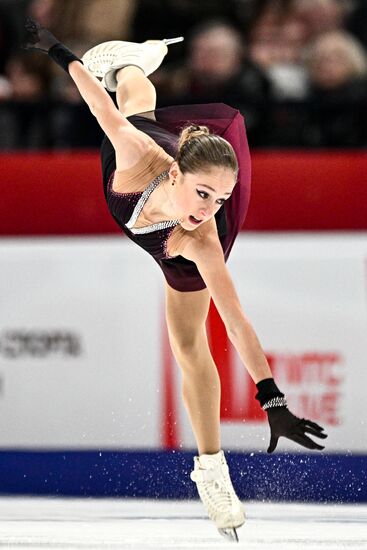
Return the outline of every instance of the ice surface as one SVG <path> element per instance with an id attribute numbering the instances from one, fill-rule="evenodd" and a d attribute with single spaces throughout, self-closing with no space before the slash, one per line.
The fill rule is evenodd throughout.
<path id="1" fill-rule="evenodd" d="M 220 536 L 211 522 L 207 520 L 200 502 L 174 501 L 150 501 L 115 499 L 8 498 L 0 498 L 0 548 L 61 549 L 112 549 L 155 550 L 173 549 L 210 550 L 214 549 L 279 550 L 358 550 L 367 549 L 367 505 L 321 505 L 285 504 L 246 502 L 247 522 L 239 531 L 240 544 L 225 542 Z"/>

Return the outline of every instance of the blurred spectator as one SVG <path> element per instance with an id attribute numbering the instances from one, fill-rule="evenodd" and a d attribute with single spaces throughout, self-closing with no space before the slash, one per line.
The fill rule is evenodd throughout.
<path id="1" fill-rule="evenodd" d="M 305 94 L 306 75 L 301 62 L 302 51 L 306 43 L 306 29 L 292 11 L 293 3 L 272 2 L 267 5 L 256 22 L 250 34 L 249 56 L 253 62 L 262 67 L 272 82 L 273 97 L 277 99 L 302 99 Z"/>
<path id="2" fill-rule="evenodd" d="M 306 55 L 306 63 L 308 68 L 310 84 L 308 99 L 319 107 L 310 110 L 305 142 L 310 145 L 339 147 L 346 146 L 361 146 L 367 144 L 365 123 L 367 111 L 367 55 L 357 40 L 346 32 L 335 31 L 320 36 L 310 47 Z"/>
<path id="3" fill-rule="evenodd" d="M 298 62 L 300 57 L 300 52 L 306 41 L 306 34 L 303 25 L 289 14 L 285 17 L 280 18 L 276 9 L 272 6 L 258 21 L 251 33 L 251 48 L 250 48 L 252 59 L 264 67 L 269 67 L 278 63 L 291 63 Z"/>
<path id="4" fill-rule="evenodd" d="M 308 41 L 314 39 L 321 34 L 342 28 L 347 13 L 351 6 L 350 0 L 294 0 L 291 11 L 294 16 L 304 28 L 306 37 Z"/>
<path id="5" fill-rule="evenodd" d="M 305 56 L 305 59 L 308 70 L 311 87 L 311 92 L 314 96 L 319 97 L 325 92 L 329 98 L 337 95 L 341 100 L 346 99 L 359 99 L 361 96 L 360 82 L 364 83 L 367 71 L 367 58 L 366 53 L 363 48 L 356 39 L 346 32 L 338 31 L 334 31 L 320 36 L 308 49 Z"/>
<path id="6" fill-rule="evenodd" d="M 306 101 L 291 108 L 282 106 L 274 110 L 272 142 L 281 145 L 292 146 L 296 145 L 316 147 L 359 147 L 367 145 L 367 131 L 365 122 L 367 113 L 367 59 L 366 52 L 354 37 L 343 31 L 333 31 L 319 36 L 310 46 L 305 53 L 305 65 L 308 71 L 309 83 Z"/>
<path id="7" fill-rule="evenodd" d="M 30 16 L 37 20 L 44 26 L 51 29 L 58 38 L 68 44 L 70 41 L 79 40 L 85 42 L 90 46 L 108 40 L 125 40 L 129 38 L 131 23 L 135 8 L 135 0 L 31 0 L 28 11 Z"/>
<path id="8" fill-rule="evenodd" d="M 244 32 L 246 38 L 251 34 L 252 30 L 257 24 L 258 20 L 262 18 L 265 13 L 268 13 L 269 9 L 275 9 L 281 19 L 287 14 L 294 0 L 238 0 L 237 4 L 237 8 L 235 11 L 236 19 L 240 22 L 241 28 Z"/>
<path id="9" fill-rule="evenodd" d="M 166 66 L 152 79 L 157 86 L 159 105 L 173 104 L 222 102 L 227 103 L 240 110 L 245 117 L 250 141 L 253 143 L 259 141 L 261 129 L 265 122 L 267 100 L 270 94 L 270 85 L 267 79 L 259 69 L 246 58 L 245 51 L 241 36 L 235 28 L 223 22 L 213 21 L 195 28 L 188 42 L 188 55 L 183 65 Z"/>
<path id="10" fill-rule="evenodd" d="M 51 66 L 46 56 L 28 52 L 20 51 L 12 56 L 7 63 L 5 73 L 11 88 L 11 99 L 22 102 L 32 102 L 41 101 L 48 97 L 51 84 Z"/>

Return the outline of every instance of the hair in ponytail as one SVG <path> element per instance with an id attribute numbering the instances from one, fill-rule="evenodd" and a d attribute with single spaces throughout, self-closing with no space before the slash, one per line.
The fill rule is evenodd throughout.
<path id="1" fill-rule="evenodd" d="M 182 173 L 194 173 L 209 169 L 214 166 L 219 167 L 223 167 L 231 169 L 237 178 L 238 168 L 238 162 L 233 148 L 228 141 L 221 137 L 210 133 L 209 128 L 205 126 L 191 125 L 184 128 L 180 135 L 178 143 L 178 150 L 175 161 L 176 160 Z"/>

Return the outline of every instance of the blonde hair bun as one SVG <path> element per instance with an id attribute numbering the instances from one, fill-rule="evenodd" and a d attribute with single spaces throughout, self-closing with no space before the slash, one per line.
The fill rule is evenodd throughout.
<path id="1" fill-rule="evenodd" d="M 192 139 L 199 137 L 203 135 L 209 135 L 210 133 L 208 126 L 193 125 L 189 125 L 182 130 L 178 144 L 178 149 L 181 149 L 186 143 Z"/>
<path id="2" fill-rule="evenodd" d="M 233 171 L 235 178 L 237 178 L 238 170 L 238 164 L 234 150 L 228 141 L 218 135 L 211 133 L 207 126 L 193 125 L 189 125 L 183 129 L 178 140 L 178 151 L 175 159 L 177 162 L 182 173 L 197 173 L 215 166 L 228 168 Z"/>

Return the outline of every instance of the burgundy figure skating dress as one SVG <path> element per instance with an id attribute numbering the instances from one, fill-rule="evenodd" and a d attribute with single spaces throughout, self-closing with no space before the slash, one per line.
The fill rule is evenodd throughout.
<path id="1" fill-rule="evenodd" d="M 245 219 L 250 198 L 251 164 L 243 117 L 239 112 L 224 104 L 174 106 L 154 110 L 155 120 L 138 114 L 128 117 L 129 122 L 139 130 L 150 136 L 158 146 L 155 157 L 146 161 L 156 168 L 149 183 L 144 191 L 131 193 L 115 192 L 111 187 L 116 166 L 114 149 L 107 137 L 103 139 L 101 150 L 104 191 L 109 210 L 116 221 L 126 235 L 133 241 L 149 253 L 159 264 L 169 285 L 177 291 L 197 291 L 205 288 L 205 284 L 194 263 L 180 256 L 171 258 L 167 252 L 167 241 L 178 222 L 177 220 L 168 225 L 164 222 L 152 225 L 147 231 L 131 229 L 150 194 L 163 178 L 176 154 L 178 138 L 182 128 L 190 124 L 205 125 L 214 133 L 226 139 L 233 146 L 239 165 L 238 179 L 231 196 L 218 211 L 215 215 L 219 237 L 226 261 Z M 139 177 L 139 170 L 133 175 Z"/>

